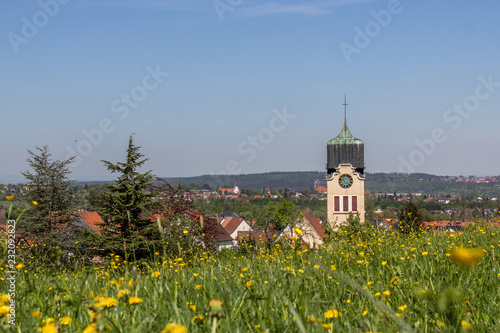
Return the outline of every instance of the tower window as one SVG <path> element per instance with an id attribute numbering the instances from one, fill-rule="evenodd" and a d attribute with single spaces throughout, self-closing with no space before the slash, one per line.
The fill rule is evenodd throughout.
<path id="1" fill-rule="evenodd" d="M 352 211 L 356 212 L 357 210 L 357 196 L 352 196 Z"/>
<path id="2" fill-rule="evenodd" d="M 340 211 L 340 197 L 338 196 L 334 196 L 334 211 Z"/>
<path id="3" fill-rule="evenodd" d="M 343 196 L 343 211 L 347 212 L 348 210 L 349 212 L 349 197 L 347 196 Z"/>

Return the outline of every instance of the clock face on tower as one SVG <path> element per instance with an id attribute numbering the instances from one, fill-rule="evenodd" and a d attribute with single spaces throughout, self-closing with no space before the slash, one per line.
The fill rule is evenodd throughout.
<path id="1" fill-rule="evenodd" d="M 348 174 L 342 174 L 339 178 L 339 185 L 343 188 L 347 188 L 351 187 L 353 182 L 353 178 Z"/>

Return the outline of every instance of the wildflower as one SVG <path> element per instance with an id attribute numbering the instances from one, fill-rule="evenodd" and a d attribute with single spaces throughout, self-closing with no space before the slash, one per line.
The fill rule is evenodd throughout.
<path id="1" fill-rule="evenodd" d="M 187 333 L 187 329 L 185 326 L 178 324 L 174 323 L 170 323 L 166 325 L 166 327 L 160 332 L 163 333 Z"/>
<path id="2" fill-rule="evenodd" d="M 5 316 L 10 313 L 10 307 L 6 306 L 7 305 L 3 305 L 1 306 L 0 307 L 0 318 L 4 316 Z"/>
<path id="3" fill-rule="evenodd" d="M 36 201 L 32 201 L 32 204 L 35 206 L 39 205 L 38 204 L 38 202 Z"/>
<path id="4" fill-rule="evenodd" d="M 392 286 L 393 286 L 399 282 L 400 280 L 400 278 L 396 276 L 394 277 L 390 280 L 391 287 Z"/>
<path id="5" fill-rule="evenodd" d="M 200 314 L 201 315 L 195 315 L 197 316 L 193 317 L 192 322 L 201 321 L 204 319 L 204 315 Z"/>
<path id="6" fill-rule="evenodd" d="M 244 268 L 243 268 L 239 271 L 242 273 L 244 273 L 248 271 L 248 268 L 246 267 Z"/>
<path id="7" fill-rule="evenodd" d="M 137 303 L 141 303 L 144 301 L 141 298 L 137 297 L 130 297 L 128 301 L 128 304 L 130 305 L 139 304 Z"/>
<path id="8" fill-rule="evenodd" d="M 32 317 L 36 318 L 34 319 L 39 319 L 41 316 L 41 311 L 37 310 L 37 311 L 32 312 Z"/>
<path id="9" fill-rule="evenodd" d="M 158 271 L 152 273 L 152 277 L 159 277 L 160 276 L 160 272 Z"/>
<path id="10" fill-rule="evenodd" d="M 123 289 L 125 290 L 120 290 L 118 294 L 117 295 L 118 299 L 120 299 L 125 296 L 129 294 L 129 290 L 127 289 Z"/>
<path id="11" fill-rule="evenodd" d="M 187 230 L 183 230 L 183 234 L 188 234 L 189 231 Z"/>
<path id="12" fill-rule="evenodd" d="M 211 309 L 211 311 L 216 312 L 220 311 L 221 307 L 222 309 L 223 301 L 221 300 L 210 300 L 209 305 Z"/>
<path id="13" fill-rule="evenodd" d="M 336 318 L 340 315 L 338 311 L 335 309 L 330 309 L 325 312 L 325 318 L 329 319 L 332 318 Z"/>
<path id="14" fill-rule="evenodd" d="M 4 305 L 10 301 L 10 296 L 9 298 L 8 294 L 0 294 L 0 306 Z"/>
<path id="15" fill-rule="evenodd" d="M 23 263 L 20 263 L 16 265 L 16 269 L 19 270 L 23 268 L 24 267 Z"/>
<path id="16" fill-rule="evenodd" d="M 302 230 L 298 228 L 294 228 L 294 232 L 298 235 L 300 235 L 298 236 L 302 235 Z"/>
<path id="17" fill-rule="evenodd" d="M 199 290 L 200 290 L 204 287 L 201 285 L 196 285 L 196 289 Z"/>
<path id="18" fill-rule="evenodd" d="M 332 325 L 333 324 L 322 324 L 322 329 L 327 330 L 331 329 Z"/>
<path id="19" fill-rule="evenodd" d="M 97 325 L 97 323 L 92 323 L 86 327 L 83 331 L 83 333 L 92 333 L 94 332 Z"/>
<path id="20" fill-rule="evenodd" d="M 252 286 L 252 281 L 250 280 L 245 283 L 247 288 L 251 288 Z"/>
<path id="21" fill-rule="evenodd" d="M 64 325 L 70 325 L 71 321 L 72 323 L 72 318 L 68 316 L 64 316 L 66 317 L 62 317 L 61 320 L 61 324 Z"/>
<path id="22" fill-rule="evenodd" d="M 367 315 L 369 311 L 368 310 L 364 310 L 362 314 L 362 316 L 366 316 Z"/>
<path id="23" fill-rule="evenodd" d="M 401 305 L 403 306 L 399 306 L 398 309 L 400 312 L 404 312 L 406 310 L 407 306 L 408 305 Z"/>
<path id="24" fill-rule="evenodd" d="M 473 325 L 466 321 L 461 321 L 461 323 L 462 327 L 463 327 L 468 330 L 473 330 Z"/>
<path id="25" fill-rule="evenodd" d="M 187 306 L 194 312 L 196 311 L 196 306 L 195 304 L 190 302 L 186 302 Z"/>
<path id="26" fill-rule="evenodd" d="M 316 318 L 313 316 L 311 316 L 307 318 L 307 322 L 310 323 L 316 322 Z"/>
<path id="27" fill-rule="evenodd" d="M 485 252 L 481 248 L 473 249 L 469 249 L 461 247 L 455 247 L 449 253 L 452 260 L 457 264 L 461 266 L 472 267 L 477 265 L 479 261 L 483 256 Z"/>
<path id="28" fill-rule="evenodd" d="M 427 256 L 429 254 L 426 250 L 425 252 L 422 252 L 422 256 Z"/>
<path id="29" fill-rule="evenodd" d="M 6 196 L 6 199 L 10 201 L 12 201 L 14 199 L 14 195 L 9 195 L 11 196 Z"/>
<path id="30" fill-rule="evenodd" d="M 118 300 L 115 300 L 117 299 L 111 297 L 107 297 L 102 299 L 97 303 L 94 305 L 95 307 L 106 308 L 110 308 L 115 306 L 118 305 Z"/>
<path id="31" fill-rule="evenodd" d="M 382 293 L 386 296 L 389 296 L 390 295 L 390 291 L 387 290 Z"/>
<path id="32" fill-rule="evenodd" d="M 387 265 L 387 261 L 384 261 L 381 263 L 382 265 L 383 266 Z"/>
<path id="33" fill-rule="evenodd" d="M 57 331 L 57 325 L 54 323 L 50 323 L 43 326 L 39 327 L 40 332 L 43 333 L 56 333 Z"/>
<path id="34" fill-rule="evenodd" d="M 374 294 L 375 297 L 380 298 L 381 297 L 381 293 L 379 292 L 378 292 Z"/>

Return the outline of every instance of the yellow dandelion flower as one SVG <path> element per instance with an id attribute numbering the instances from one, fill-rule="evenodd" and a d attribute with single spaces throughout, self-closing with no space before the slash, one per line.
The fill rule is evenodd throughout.
<path id="1" fill-rule="evenodd" d="M 123 289 L 125 290 L 120 290 L 118 294 L 117 293 L 117 298 L 120 299 L 125 296 L 129 294 L 129 290 L 127 289 Z"/>
<path id="2" fill-rule="evenodd" d="M 37 311 L 32 312 L 32 317 L 36 318 L 34 319 L 39 319 L 41 316 L 41 311 L 37 310 Z"/>
<path id="3" fill-rule="evenodd" d="M 83 331 L 83 333 L 92 333 L 94 332 L 96 327 L 97 327 L 97 323 L 92 323 L 86 327 Z"/>
<path id="4" fill-rule="evenodd" d="M 473 330 L 473 325 L 466 321 L 461 321 L 461 323 L 462 327 L 468 330 Z"/>
<path id="5" fill-rule="evenodd" d="M 174 323 L 170 323 L 166 325 L 166 327 L 160 332 L 163 333 L 186 333 L 188 332 L 186 327 L 182 325 Z"/>
<path id="6" fill-rule="evenodd" d="M 62 317 L 61 320 L 61 325 L 70 325 L 72 321 L 72 318 L 68 316 L 64 316 L 66 317 Z"/>
<path id="7" fill-rule="evenodd" d="M 156 271 L 152 273 L 152 277 L 159 277 L 160 276 L 160 272 L 158 271 Z"/>
<path id="8" fill-rule="evenodd" d="M 294 232 L 298 235 L 300 235 L 298 236 L 302 235 L 302 230 L 298 228 L 294 228 Z"/>
<path id="9" fill-rule="evenodd" d="M 380 264 L 383 266 L 387 265 L 387 261 L 384 261 Z"/>
<path id="10" fill-rule="evenodd" d="M 407 305 L 401 305 L 403 306 L 399 306 L 398 309 L 400 312 L 404 312 L 407 308 Z"/>
<path id="11" fill-rule="evenodd" d="M 245 268 L 241 268 L 240 271 L 242 273 L 244 273 L 248 271 L 249 270 L 246 266 Z"/>
<path id="12" fill-rule="evenodd" d="M 143 302 L 144 301 L 140 298 L 138 297 L 134 297 L 134 296 L 129 298 L 128 303 L 129 305 L 133 305 L 138 304 Z"/>
<path id="13" fill-rule="evenodd" d="M 337 309 L 330 309 L 326 311 L 324 316 L 328 319 L 332 318 L 336 318 L 340 315 Z"/>
<path id="14" fill-rule="evenodd" d="M 0 306 L 7 304 L 10 300 L 10 296 L 9 298 L 8 294 L 0 294 Z"/>
<path id="15" fill-rule="evenodd" d="M 189 231 L 187 230 L 183 230 L 183 234 L 188 234 Z"/>
<path id="16" fill-rule="evenodd" d="M 387 290 L 382 293 L 386 296 L 389 296 L 390 295 L 390 291 Z"/>
<path id="17" fill-rule="evenodd" d="M 396 276 L 394 277 L 390 280 L 391 287 L 392 286 L 393 286 L 399 282 L 400 280 L 400 278 Z"/>
<path id="18" fill-rule="evenodd" d="M 24 267 L 23 263 L 20 263 L 16 265 L 16 269 L 19 270 L 23 268 Z"/>
<path id="19" fill-rule="evenodd" d="M 204 319 L 204 315 L 200 314 L 201 315 L 197 315 L 193 317 L 192 322 L 202 321 Z"/>
<path id="20" fill-rule="evenodd" d="M 322 324 L 322 326 L 321 326 L 323 330 L 330 330 L 332 326 L 332 324 Z"/>
<path id="21" fill-rule="evenodd" d="M 316 318 L 313 316 L 311 316 L 307 318 L 307 322 L 309 323 L 313 323 L 316 322 Z"/>
<path id="22" fill-rule="evenodd" d="M 196 289 L 199 290 L 200 290 L 204 287 L 201 285 L 196 285 Z"/>
<path id="23" fill-rule="evenodd" d="M 3 306 L 0 306 L 0 318 L 5 316 L 10 313 L 10 307 L 9 307 L 5 305 L 1 305 Z"/>
<path id="24" fill-rule="evenodd" d="M 35 206 L 39 205 L 38 204 L 38 202 L 36 201 L 32 201 L 32 204 Z"/>
<path id="25" fill-rule="evenodd" d="M 476 266 L 481 258 L 484 256 L 484 251 L 480 248 L 473 249 L 469 249 L 461 247 L 454 247 L 450 252 L 450 258 L 457 264 L 461 266 L 470 267 Z"/>
<path id="26" fill-rule="evenodd" d="M 426 256 L 430 253 L 426 251 L 424 252 L 422 252 L 422 256 Z"/>
<path id="27" fill-rule="evenodd" d="M 252 286 L 253 282 L 250 280 L 245 283 L 245 284 L 247 288 L 253 287 Z"/>
<path id="28" fill-rule="evenodd" d="M 12 201 L 14 199 L 14 195 L 9 195 L 11 196 L 6 196 L 6 199 L 10 201 Z"/>
<path id="29" fill-rule="evenodd" d="M 40 332 L 43 333 L 56 333 L 57 331 L 57 327 L 56 323 L 49 323 L 49 324 L 39 327 Z"/>
<path id="30" fill-rule="evenodd" d="M 196 311 L 196 306 L 195 304 L 190 302 L 186 302 L 187 306 L 194 312 Z"/>
<path id="31" fill-rule="evenodd" d="M 374 294 L 375 297 L 380 298 L 382 294 L 379 292 L 378 292 Z"/>
<path id="32" fill-rule="evenodd" d="M 362 314 L 362 316 L 366 316 L 367 315 L 369 311 L 368 310 L 364 310 Z"/>
<path id="33" fill-rule="evenodd" d="M 107 297 L 100 300 L 98 303 L 94 304 L 95 307 L 104 308 L 110 308 L 115 306 L 118 305 L 118 300 L 115 300 L 117 299 L 111 297 Z"/>

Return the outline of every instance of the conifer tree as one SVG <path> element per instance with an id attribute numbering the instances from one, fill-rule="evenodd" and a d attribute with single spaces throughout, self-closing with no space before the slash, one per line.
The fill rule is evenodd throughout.
<path id="1" fill-rule="evenodd" d="M 102 161 L 111 173 L 117 173 L 118 177 L 114 184 L 108 186 L 108 191 L 103 192 L 103 204 L 102 211 L 105 222 L 101 231 L 102 237 L 103 235 L 101 246 L 104 250 L 120 253 L 123 251 L 140 251 L 144 244 L 145 239 L 141 232 L 152 223 L 148 218 L 144 218 L 142 213 L 151 209 L 152 197 L 148 190 L 152 185 L 151 181 L 152 179 L 151 170 L 144 173 L 137 171 L 148 159 L 138 151 L 141 147 L 134 145 L 132 134 L 129 140 L 125 162 L 119 162 L 115 164 L 108 161 Z"/>
<path id="2" fill-rule="evenodd" d="M 28 181 L 26 185 L 28 191 L 26 195 L 27 200 L 34 203 L 34 207 L 28 210 L 21 220 L 18 222 L 17 229 L 23 239 L 28 242 L 43 250 L 47 253 L 46 249 L 50 249 L 56 246 L 63 247 L 70 247 L 75 242 L 68 226 L 71 219 L 71 209 L 73 209 L 75 204 L 72 181 L 67 178 L 71 171 L 68 166 L 72 162 L 73 158 L 62 161 L 57 160 L 53 161 L 47 145 L 41 148 L 37 147 L 35 152 L 28 150 L 30 156 L 27 160 L 28 164 L 34 170 L 22 172 L 22 174 Z"/>

